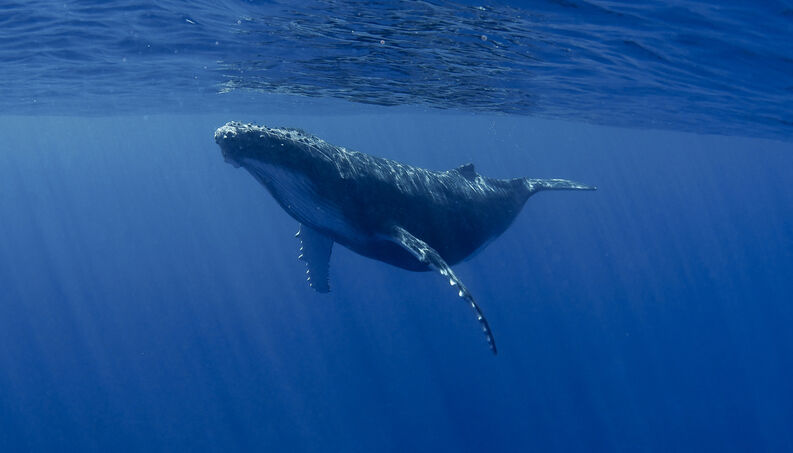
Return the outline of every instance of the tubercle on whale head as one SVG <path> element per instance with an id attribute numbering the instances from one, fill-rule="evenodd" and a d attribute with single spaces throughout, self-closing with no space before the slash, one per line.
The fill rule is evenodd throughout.
<path id="1" fill-rule="evenodd" d="M 225 161 L 236 167 L 240 166 L 242 159 L 247 158 L 253 158 L 274 163 L 288 159 L 288 154 L 296 152 L 308 143 L 308 136 L 298 129 L 274 128 L 236 122 L 229 122 L 215 131 L 214 137 L 216 142 L 220 147 Z"/>

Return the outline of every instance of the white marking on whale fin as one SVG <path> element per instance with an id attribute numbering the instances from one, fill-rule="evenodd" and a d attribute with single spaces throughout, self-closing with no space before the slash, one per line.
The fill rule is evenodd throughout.
<path id="1" fill-rule="evenodd" d="M 462 282 L 455 274 L 450 267 L 436 251 L 426 243 L 403 228 L 396 226 L 393 229 L 393 236 L 391 239 L 408 251 L 421 262 L 436 270 L 443 276 L 449 278 L 450 285 L 458 289 L 458 295 L 470 304 L 485 335 L 489 346 L 494 355 L 497 354 L 497 350 L 492 332 L 486 319 L 483 313 L 471 294 Z"/>
<path id="2" fill-rule="evenodd" d="M 457 172 L 467 179 L 475 179 L 478 175 L 475 170 L 474 164 L 468 163 L 458 167 L 453 170 Z"/>
<path id="3" fill-rule="evenodd" d="M 306 268 L 307 280 L 310 287 L 321 293 L 326 293 L 330 291 L 329 284 L 329 261 L 332 249 L 333 240 L 311 228 L 301 224 L 296 235 L 300 242 L 299 254 L 298 259 L 306 263 Z"/>

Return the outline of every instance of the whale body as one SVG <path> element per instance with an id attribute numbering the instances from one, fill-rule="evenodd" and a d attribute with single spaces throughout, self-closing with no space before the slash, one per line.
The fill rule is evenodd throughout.
<path id="1" fill-rule="evenodd" d="M 333 244 L 337 243 L 361 255 L 412 271 L 438 271 L 473 309 L 493 353 L 497 352 L 492 332 L 477 302 L 450 266 L 468 258 L 506 230 L 531 195 L 541 190 L 596 190 L 594 187 L 562 179 L 539 179 L 527 178 L 497 179 L 480 176 L 471 163 L 446 171 L 434 171 L 416 167 L 332 145 L 299 129 L 270 127 L 230 122 L 216 130 L 214 137 L 228 163 L 245 169 L 265 187 L 284 210 L 300 224 L 297 236 L 300 241 L 299 258 L 306 263 L 308 284 L 318 292 L 329 292 L 329 261 Z"/>

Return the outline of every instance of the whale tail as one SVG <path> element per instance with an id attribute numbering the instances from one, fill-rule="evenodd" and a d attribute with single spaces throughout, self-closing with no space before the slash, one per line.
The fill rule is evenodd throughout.
<path id="1" fill-rule="evenodd" d="M 530 195 L 543 190 L 596 190 L 596 186 L 591 186 L 564 179 L 543 179 L 523 178 L 522 180 Z"/>

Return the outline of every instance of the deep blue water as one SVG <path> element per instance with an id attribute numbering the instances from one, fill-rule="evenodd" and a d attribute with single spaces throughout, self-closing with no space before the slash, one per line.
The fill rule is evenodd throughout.
<path id="1" fill-rule="evenodd" d="M 250 3 L 227 0 L 219 3 L 0 2 L 0 451 L 793 451 L 793 129 L 793 6 L 788 2 L 565 2 L 497 3 L 375 2 Z M 335 247 L 331 262 L 331 294 L 317 295 L 304 283 L 304 265 L 297 260 L 296 224 L 250 175 L 225 163 L 212 137 L 215 128 L 231 120 L 300 127 L 332 143 L 436 170 L 473 161 L 483 176 L 566 177 L 599 186 L 597 193 L 545 192 L 532 197 L 511 228 L 473 259 L 455 267 L 488 316 L 501 352 L 492 357 L 470 312 L 436 275 L 403 271 Z"/>

